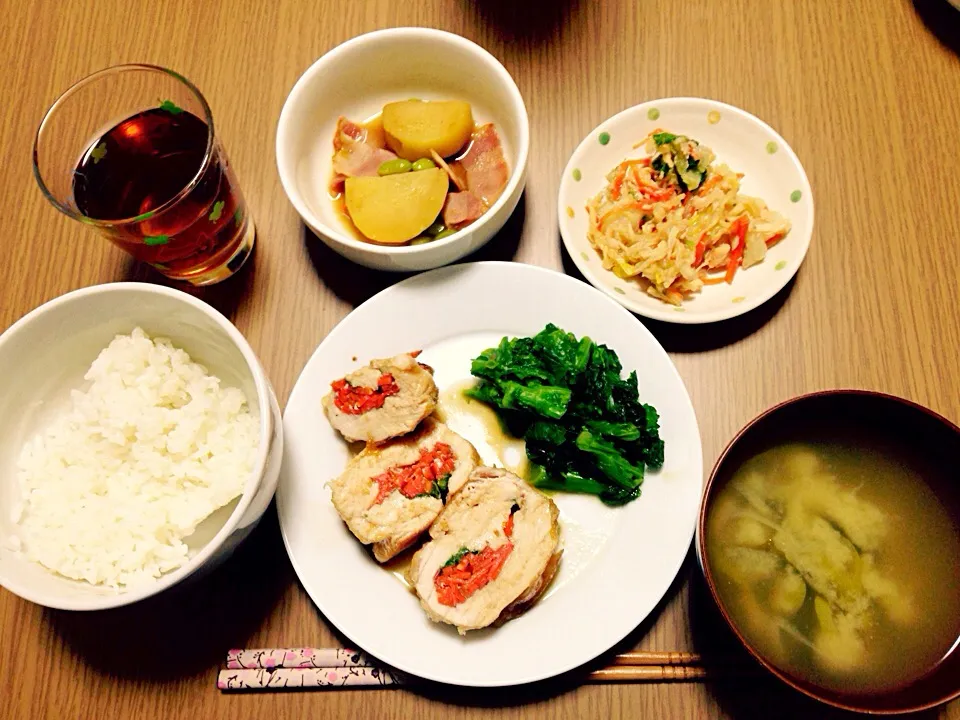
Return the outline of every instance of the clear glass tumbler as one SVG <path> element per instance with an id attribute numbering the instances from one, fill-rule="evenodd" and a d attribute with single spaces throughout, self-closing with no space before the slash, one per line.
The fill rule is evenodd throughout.
<path id="1" fill-rule="evenodd" d="M 168 277 L 198 285 L 214 284 L 234 274 L 251 255 L 256 231 L 235 176 L 215 134 L 213 118 L 208 104 L 194 84 L 171 70 L 149 65 L 122 65 L 104 69 L 74 84 L 56 100 L 44 116 L 36 135 L 33 157 L 35 176 L 45 196 L 61 212 L 96 229 L 135 258 L 148 263 Z"/>

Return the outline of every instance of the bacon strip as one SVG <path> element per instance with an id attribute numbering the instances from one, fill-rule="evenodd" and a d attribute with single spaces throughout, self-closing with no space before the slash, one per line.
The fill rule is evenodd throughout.
<path id="1" fill-rule="evenodd" d="M 371 134 L 363 127 L 341 116 L 338 121 L 333 141 L 334 150 L 333 165 L 334 177 L 330 188 L 339 193 L 346 177 L 375 176 L 380 165 L 397 157 L 394 153 L 371 142 Z"/>
<path id="2" fill-rule="evenodd" d="M 456 227 L 473 221 L 480 217 L 486 209 L 478 196 L 470 191 L 449 193 L 443 208 L 443 223 L 448 227 Z"/>
<path id="3" fill-rule="evenodd" d="M 503 153 L 499 137 L 493 124 L 486 123 L 475 130 L 469 147 L 465 155 L 459 160 L 444 166 L 452 180 L 461 191 L 449 194 L 443 210 L 444 224 L 450 227 L 461 227 L 479 218 L 501 195 L 509 179 L 509 172 Z"/>
<path id="4" fill-rule="evenodd" d="M 487 123 L 475 129 L 470 146 L 464 157 L 451 165 L 452 170 L 455 166 L 460 166 L 465 173 L 467 189 L 477 195 L 487 207 L 495 203 L 506 186 L 509 178 L 509 171 L 503 153 L 499 137 L 493 124 Z"/>

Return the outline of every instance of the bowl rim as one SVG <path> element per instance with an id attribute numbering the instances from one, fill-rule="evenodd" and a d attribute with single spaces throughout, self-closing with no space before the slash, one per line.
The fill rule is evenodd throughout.
<path id="1" fill-rule="evenodd" d="M 75 611 L 96 611 L 122 607 L 155 595 L 177 584 L 191 575 L 210 559 L 239 525 L 261 485 L 267 462 L 275 421 L 272 411 L 272 391 L 264 370 L 248 342 L 232 322 L 215 308 L 202 300 L 177 289 L 143 282 L 115 282 L 89 286 L 68 292 L 42 303 L 10 325 L 0 336 L 0 349 L 14 336 L 43 315 L 77 300 L 93 295 L 129 292 L 162 295 L 184 303 L 200 311 L 216 322 L 242 354 L 256 388 L 259 411 L 259 432 L 257 457 L 236 507 L 215 536 L 184 564 L 152 582 L 113 594 L 67 599 L 49 597 L 17 582 L 13 582 L 0 571 L 0 585 L 21 598 L 48 608 Z"/>
<path id="2" fill-rule="evenodd" d="M 816 206 L 814 194 L 806 169 L 793 147 L 778 130 L 761 118 L 742 108 L 710 97 L 686 95 L 648 99 L 625 108 L 602 120 L 584 136 L 571 153 L 563 169 L 557 192 L 557 219 L 563 245 L 574 264 L 587 281 L 633 313 L 650 319 L 674 324 L 701 325 L 723 322 L 749 313 L 775 298 L 798 274 L 808 255 L 816 225 Z M 581 157 L 596 151 L 593 140 L 605 126 L 637 114 L 645 115 L 644 111 L 654 107 L 658 109 L 684 103 L 703 104 L 727 114 L 738 116 L 771 135 L 799 172 L 800 188 L 810 228 L 803 238 L 802 245 L 798 252 L 796 267 L 778 276 L 781 281 L 774 290 L 766 289 L 757 295 L 724 310 L 715 310 L 707 314 L 678 313 L 667 307 L 648 308 L 617 292 L 606 279 L 606 270 L 603 275 L 596 274 L 579 255 L 574 239 L 566 229 L 567 223 L 565 196 L 570 186 L 571 173 Z"/>
<path id="3" fill-rule="evenodd" d="M 812 685 L 798 681 L 766 659 L 745 638 L 730 616 L 719 597 L 714 576 L 707 559 L 705 529 L 708 504 L 721 467 L 743 436 L 766 418 L 788 406 L 817 398 L 843 396 L 876 398 L 922 412 L 960 436 L 960 427 L 934 410 L 911 400 L 877 390 L 847 388 L 834 388 L 807 392 L 781 401 L 759 413 L 743 426 L 726 445 L 714 464 L 704 487 L 698 516 L 696 534 L 696 551 L 703 576 L 712 598 L 727 626 L 737 638 L 741 646 L 768 671 L 795 690 L 822 703 L 847 711 L 877 715 L 897 715 L 918 712 L 936 707 L 960 697 L 960 683 L 940 698 L 914 706 L 888 709 L 884 708 L 865 708 L 847 701 L 848 696 L 817 693 Z"/>
<path id="4" fill-rule="evenodd" d="M 285 194 L 304 222 L 312 228 L 317 228 L 338 244 L 348 248 L 379 255 L 415 256 L 434 252 L 438 248 L 454 244 L 485 225 L 507 204 L 525 178 L 530 142 L 529 116 L 521 93 L 514 79 L 499 60 L 486 49 L 470 40 L 455 33 L 427 27 L 399 27 L 371 31 L 354 37 L 332 48 L 318 58 L 301 74 L 285 99 L 276 128 L 275 155 L 278 172 Z M 469 225 L 438 241 L 416 245 L 389 246 L 358 240 L 322 221 L 303 200 L 293 176 L 294 172 L 285 159 L 285 149 L 290 145 L 289 128 L 294 108 L 306 93 L 312 78 L 363 44 L 391 42 L 399 38 L 423 38 L 438 42 L 456 45 L 470 53 L 490 67 L 511 96 L 512 104 L 510 112 L 519 118 L 519 138 L 515 162 L 506 186 L 497 200 L 482 216 Z"/>

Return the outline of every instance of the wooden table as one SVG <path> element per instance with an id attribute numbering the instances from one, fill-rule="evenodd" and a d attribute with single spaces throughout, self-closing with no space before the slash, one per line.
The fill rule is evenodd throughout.
<path id="1" fill-rule="evenodd" d="M 960 311 L 957 300 L 960 251 L 960 193 L 956 165 L 960 119 L 960 61 L 949 45 L 960 37 L 956 14 L 943 1 L 729 0 L 603 0 L 451 0 L 331 2 L 327 0 L 4 1 L 0 34 L 2 93 L 0 216 L 4 260 L 0 265 L 0 328 L 44 301 L 81 286 L 126 279 L 164 281 L 44 202 L 30 173 L 30 149 L 40 116 L 58 93 L 96 68 L 137 60 L 173 67 L 192 79 L 207 96 L 255 218 L 260 237 L 254 265 L 227 283 L 198 293 L 230 316 L 256 349 L 284 402 L 301 368 L 322 337 L 356 305 L 398 278 L 358 269 L 324 248 L 304 227 L 282 191 L 274 161 L 275 126 L 284 98 L 301 72 L 329 48 L 357 34 L 385 26 L 426 25 L 457 32 L 480 43 L 503 61 L 527 100 L 533 137 L 525 201 L 505 231 L 480 255 L 568 269 L 557 233 L 555 203 L 560 171 L 581 137 L 602 119 L 632 104 L 663 96 L 706 96 L 740 106 L 773 124 L 796 150 L 808 171 L 816 200 L 816 226 L 810 253 L 795 282 L 766 306 L 740 319 L 703 328 L 645 322 L 671 354 L 691 394 L 699 419 L 707 465 L 739 427 L 764 407 L 801 392 L 837 386 L 874 388 L 912 398 L 960 422 Z M 0 666 L 5 674 L 0 709 L 2 717 L 163 718 L 290 717 L 500 718 L 811 716 L 825 711 L 769 679 L 741 683 L 581 686 L 566 682 L 502 693 L 374 691 L 224 697 L 214 687 L 216 669 L 230 646 L 330 645 L 338 642 L 297 582 L 279 539 L 275 513 L 271 509 L 259 529 L 228 565 L 193 589 L 105 615 L 48 612 L 0 590 Z M 727 644 L 691 559 L 661 605 L 623 647 L 714 650 Z M 960 719 L 960 702 L 938 715 Z"/>

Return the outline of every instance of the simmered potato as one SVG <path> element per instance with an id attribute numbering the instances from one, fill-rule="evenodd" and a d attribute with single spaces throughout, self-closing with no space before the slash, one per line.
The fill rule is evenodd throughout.
<path id="1" fill-rule="evenodd" d="M 799 611 L 805 600 L 807 589 L 806 584 L 801 576 L 791 567 L 787 566 L 776 578 L 771 589 L 769 604 L 773 611 L 786 617 L 791 617 Z"/>
<path id="2" fill-rule="evenodd" d="M 773 534 L 772 530 L 767 526 L 753 518 L 741 515 L 732 521 L 732 542 L 736 545 L 757 548 L 761 548 L 767 545 Z"/>
<path id="3" fill-rule="evenodd" d="M 447 194 L 448 180 L 446 173 L 440 168 L 376 177 L 349 177 L 345 183 L 345 202 L 352 221 L 363 235 L 374 242 L 389 244 L 401 244 L 414 238 L 432 224 L 441 211 Z"/>
<path id="4" fill-rule="evenodd" d="M 388 147 L 400 157 L 412 161 L 429 156 L 432 149 L 442 157 L 449 157 L 465 146 L 474 130 L 474 123 L 470 104 L 462 101 L 432 101 L 409 100 L 386 104 L 381 115 Z"/>

